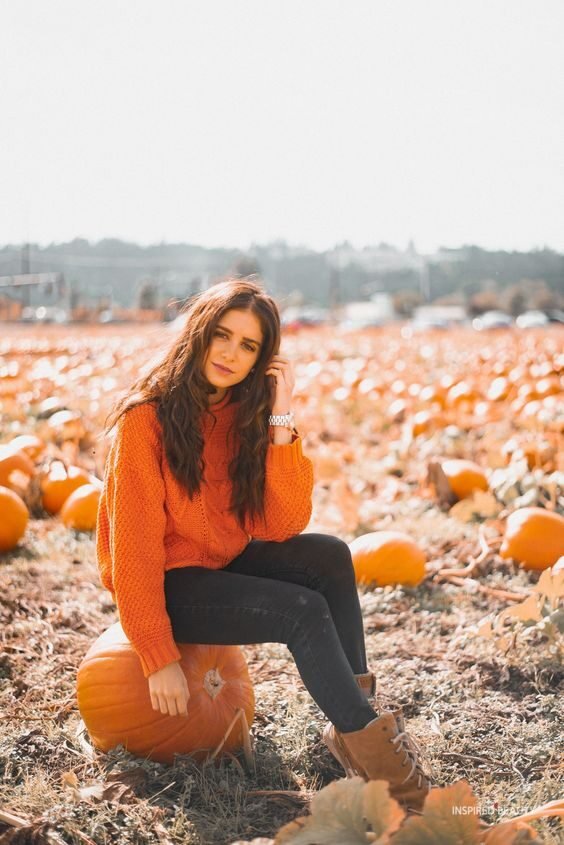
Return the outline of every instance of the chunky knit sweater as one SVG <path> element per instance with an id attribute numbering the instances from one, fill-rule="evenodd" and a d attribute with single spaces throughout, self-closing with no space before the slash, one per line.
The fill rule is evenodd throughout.
<path id="1" fill-rule="evenodd" d="M 208 411 L 202 417 L 204 472 L 200 489 L 191 500 L 186 490 L 173 475 L 164 452 L 161 427 L 153 403 L 145 403 L 129 410 L 120 418 L 105 466 L 104 486 L 99 505 L 96 541 L 100 579 L 116 602 L 123 630 L 140 658 L 145 677 L 180 658 L 165 605 L 164 574 L 166 570 L 188 566 L 202 566 L 220 570 L 241 553 L 252 538 L 281 542 L 301 532 L 310 520 L 312 505 L 313 469 L 311 461 L 302 454 L 301 438 L 295 431 L 291 443 L 267 446 L 265 473 L 265 519 L 246 518 L 242 528 L 229 509 L 232 484 L 228 476 L 228 466 L 237 446 L 237 437 L 226 437 L 238 403 L 230 403 L 231 389 L 225 397 L 210 408 L 217 423 Z"/>

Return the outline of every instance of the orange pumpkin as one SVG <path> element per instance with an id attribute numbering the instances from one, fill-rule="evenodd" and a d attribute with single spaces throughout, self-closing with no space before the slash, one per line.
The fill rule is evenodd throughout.
<path id="1" fill-rule="evenodd" d="M 59 513 L 60 517 L 65 525 L 78 531 L 93 531 L 96 526 L 98 507 L 100 496 L 100 491 L 99 487 L 92 484 L 88 483 L 76 488 L 65 501 Z"/>
<path id="2" fill-rule="evenodd" d="M 28 455 L 16 449 L 12 449 L 11 445 L 4 445 L 0 447 L 0 485 L 6 487 L 12 487 L 11 479 L 12 473 L 22 473 L 29 478 L 35 474 L 35 467 Z"/>
<path id="3" fill-rule="evenodd" d="M 29 516 L 27 508 L 21 498 L 12 490 L 4 486 L 0 486 L 0 552 L 4 552 L 9 551 L 15 547 L 25 532 L 27 525 Z"/>
<path id="4" fill-rule="evenodd" d="M 514 511 L 507 517 L 504 537 L 500 550 L 500 556 L 505 559 L 512 558 L 522 564 L 525 569 L 532 570 L 543 570 L 553 566 L 564 553 L 564 517 L 554 512 L 538 507 L 524 507 Z"/>
<path id="5" fill-rule="evenodd" d="M 471 496 L 474 490 L 488 490 L 488 482 L 484 470 L 477 464 L 471 461 L 463 459 L 449 459 L 441 462 L 441 467 L 448 480 L 450 486 L 454 494 L 459 500 Z"/>
<path id="6" fill-rule="evenodd" d="M 476 391 L 467 382 L 461 382 L 454 385 L 448 390 L 446 398 L 447 404 L 451 406 L 470 405 L 476 401 L 478 397 Z"/>
<path id="7" fill-rule="evenodd" d="M 46 477 L 41 481 L 42 503 L 45 510 L 52 514 L 58 513 L 66 500 L 77 488 L 90 482 L 90 477 L 87 471 L 79 467 L 71 465 L 67 469 L 61 461 L 54 461 Z"/>
<path id="8" fill-rule="evenodd" d="M 15 437 L 8 445 L 11 451 L 24 452 L 31 460 L 37 460 L 45 449 L 45 443 L 38 436 L 31 434 L 23 434 Z"/>
<path id="9" fill-rule="evenodd" d="M 192 754 L 196 760 L 204 759 L 207 751 L 217 747 L 238 709 L 243 708 L 249 727 L 254 717 L 254 692 L 243 653 L 238 646 L 177 644 L 181 654 L 180 664 L 187 680 L 190 697 L 188 701 L 188 716 L 169 716 L 152 709 L 148 680 L 144 676 L 139 658 L 118 622 L 106 630 L 91 646 L 80 665 L 77 674 L 77 698 L 80 712 L 94 746 L 105 752 L 121 743 L 132 754 L 164 763 L 172 763 L 175 754 Z M 222 748 L 231 752 L 243 745 L 242 726 L 238 720 Z"/>
<path id="10" fill-rule="evenodd" d="M 421 582 L 425 575 L 425 554 L 421 549 L 407 534 L 397 531 L 376 531 L 357 537 L 349 545 L 353 561 L 357 583 L 374 583 L 378 586 L 399 585 L 415 586 Z"/>
<path id="11" fill-rule="evenodd" d="M 424 410 L 415 413 L 411 421 L 412 431 L 413 438 L 421 434 L 426 433 L 432 425 L 435 416 L 430 411 Z"/>

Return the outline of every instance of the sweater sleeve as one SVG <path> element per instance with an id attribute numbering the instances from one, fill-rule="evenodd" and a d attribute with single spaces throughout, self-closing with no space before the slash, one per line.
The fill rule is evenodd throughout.
<path id="1" fill-rule="evenodd" d="M 290 444 L 268 444 L 265 469 L 264 510 L 264 518 L 252 518 L 247 514 L 244 527 L 253 538 L 281 542 L 298 534 L 304 530 L 310 519 L 312 511 L 313 467 L 312 461 L 303 454 L 301 437 L 295 434 Z"/>
<path id="2" fill-rule="evenodd" d="M 146 404 L 127 411 L 120 420 L 110 455 L 110 464 L 106 478 L 106 504 L 109 529 L 109 546 L 112 564 L 112 584 L 121 624 L 126 635 L 140 658 L 145 677 L 182 657 L 173 638 L 171 623 L 166 610 L 164 586 L 165 556 L 164 538 L 166 519 L 164 506 L 165 488 L 160 466 L 161 442 L 154 410 Z"/>

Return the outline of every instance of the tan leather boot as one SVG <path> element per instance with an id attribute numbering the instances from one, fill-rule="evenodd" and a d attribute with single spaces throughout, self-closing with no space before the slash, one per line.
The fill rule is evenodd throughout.
<path id="1" fill-rule="evenodd" d="M 396 702 L 389 699 L 385 696 L 380 695 L 376 691 L 376 679 L 374 673 L 368 671 L 367 673 L 354 675 L 356 681 L 361 690 L 369 702 L 372 697 L 371 703 L 376 711 L 381 711 L 386 710 L 392 712 L 398 724 L 399 733 L 405 731 L 405 725 L 402 707 Z"/>
<path id="2" fill-rule="evenodd" d="M 354 675 L 357 684 L 365 695 L 367 699 L 375 695 L 376 689 L 376 681 L 374 673 L 368 671 L 367 673 Z"/>
<path id="3" fill-rule="evenodd" d="M 350 778 L 358 774 L 366 780 L 382 779 L 388 781 L 391 796 L 406 809 L 420 811 L 432 784 L 431 779 L 424 773 L 414 742 L 405 731 L 399 731 L 397 722 L 392 712 L 385 711 L 363 729 L 351 732 L 341 733 L 332 724 L 328 724 L 323 735 L 323 740 L 331 752 L 339 761 Z"/>

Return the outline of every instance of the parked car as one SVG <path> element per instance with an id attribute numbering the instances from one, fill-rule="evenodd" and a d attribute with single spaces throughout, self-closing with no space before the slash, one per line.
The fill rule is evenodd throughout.
<path id="1" fill-rule="evenodd" d="M 49 323 L 66 324 L 69 320 L 69 312 L 64 308 L 53 306 L 41 306 L 37 307 L 27 306 L 23 308 L 20 319 L 24 322 L 41 323 Z"/>
<path id="2" fill-rule="evenodd" d="M 564 311 L 557 309 L 549 309 L 546 313 L 547 319 L 548 317 L 549 322 L 553 323 L 557 323 L 564 324 Z"/>
<path id="3" fill-rule="evenodd" d="M 298 329 L 304 327 L 322 325 L 329 321 L 330 317 L 329 309 L 312 306 L 290 306 L 284 310 L 281 316 L 281 323 L 284 328 L 292 330 Z"/>
<path id="4" fill-rule="evenodd" d="M 412 330 L 412 331 L 417 332 L 435 329 L 445 330 L 450 328 L 450 322 L 446 319 L 439 317 L 422 316 L 413 318 L 408 324 Z"/>
<path id="5" fill-rule="evenodd" d="M 514 323 L 512 317 L 504 312 L 495 310 L 485 312 L 472 320 L 472 327 L 476 330 L 487 330 L 501 328 L 510 328 Z"/>
<path id="6" fill-rule="evenodd" d="M 539 310 L 530 310 L 519 315 L 515 320 L 517 327 L 522 329 L 533 328 L 544 326 L 549 322 L 547 315 L 543 312 Z"/>

